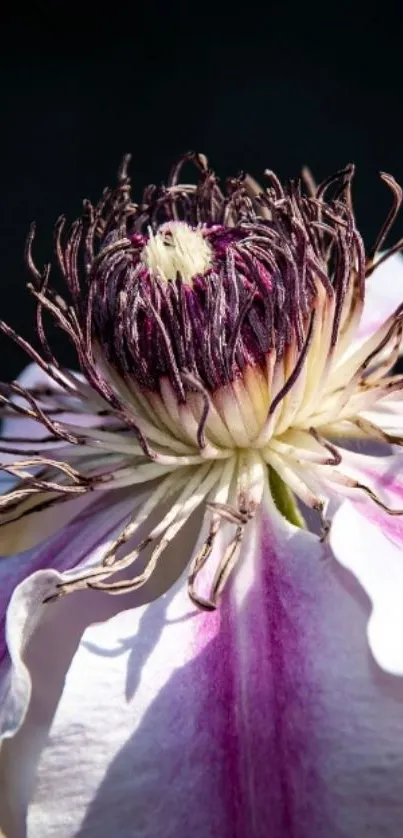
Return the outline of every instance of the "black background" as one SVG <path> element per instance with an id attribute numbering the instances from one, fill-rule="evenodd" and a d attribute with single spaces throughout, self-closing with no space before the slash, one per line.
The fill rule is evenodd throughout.
<path id="1" fill-rule="evenodd" d="M 70 4 L 31 4 L 28 18 L 21 10 L 2 20 L 0 60 L 1 88 L 0 316 L 33 341 L 33 302 L 23 287 L 28 278 L 23 259 L 24 240 L 32 218 L 39 225 L 36 252 L 39 263 L 51 257 L 53 220 L 63 211 L 73 220 L 80 212 L 82 198 L 98 199 L 103 186 L 112 185 L 123 152 L 132 152 L 132 177 L 135 197 L 147 182 L 161 182 L 174 159 L 190 148 L 205 152 L 216 171 L 224 177 L 248 168 L 257 178 L 266 166 L 272 168 L 283 178 L 296 176 L 303 164 L 308 163 L 318 180 L 350 161 L 357 163 L 355 210 L 366 241 L 369 246 L 389 206 L 390 196 L 378 178 L 379 170 L 389 171 L 403 183 L 403 95 L 402 26 L 398 7 L 377 3 L 356 4 L 343 0 L 335 6 L 284 2 L 234 6 L 190 4 L 126 5 L 110 2 L 106 7 Z M 9 381 L 25 364 L 24 354 L 7 339 L 0 338 L 0 377 Z M 54 345 L 64 363 L 73 363 L 73 354 L 60 334 L 54 333 Z M 403 233 L 401 220 L 394 231 L 396 238 Z"/>

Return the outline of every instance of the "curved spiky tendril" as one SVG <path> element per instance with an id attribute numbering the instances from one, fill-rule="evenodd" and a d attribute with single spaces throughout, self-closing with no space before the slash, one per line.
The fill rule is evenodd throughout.
<path id="1" fill-rule="evenodd" d="M 330 453 L 331 457 L 323 462 L 324 465 L 338 466 L 342 461 L 342 457 L 340 451 L 336 447 L 336 446 L 329 442 L 319 434 L 316 428 L 312 427 L 308 429 L 310 434 L 318 443 L 318 444 Z"/>
<path id="2" fill-rule="evenodd" d="M 156 568 L 161 555 L 192 513 L 203 500 L 219 477 L 219 472 L 206 463 L 196 471 L 179 494 L 169 511 L 147 536 L 143 538 L 135 549 L 131 551 L 120 560 L 116 560 L 116 554 L 119 547 L 133 536 L 152 509 L 161 499 L 170 487 L 169 480 L 157 489 L 145 504 L 136 522 L 131 521 L 106 554 L 102 563 L 96 567 L 83 573 L 76 579 L 58 584 L 58 592 L 48 599 L 54 599 L 69 592 L 87 587 L 107 591 L 112 594 L 121 594 L 135 590 L 145 585 Z M 133 565 L 146 548 L 157 542 L 143 571 L 132 579 L 114 582 L 102 581 Z M 182 481 L 176 481 L 176 487 L 180 487 Z"/>
<path id="3" fill-rule="evenodd" d="M 368 266 L 366 270 L 366 278 L 369 278 L 374 271 L 378 267 L 394 255 L 402 251 L 403 251 L 403 238 L 400 238 L 395 244 L 381 254 L 377 260 L 373 263 Z"/>
<path id="4" fill-rule="evenodd" d="M 269 187 L 263 192 L 244 174 L 229 182 L 227 195 L 222 191 L 204 156 L 191 152 L 173 168 L 166 188 L 148 188 L 140 205 L 131 203 L 126 157 L 122 165 L 116 190 L 106 190 L 98 206 L 85 201 L 83 218 L 66 231 L 65 219 L 61 216 L 55 228 L 55 254 L 72 299 L 72 306 L 52 294 L 47 276 L 37 270 L 32 257 L 33 227 L 29 235 L 26 258 L 34 279 L 30 288 L 38 303 L 37 317 L 41 342 L 48 366 L 58 366 L 49 348 L 42 323 L 42 311 L 45 307 L 68 335 L 76 350 L 82 371 L 112 411 L 120 411 L 123 423 L 129 419 L 118 396 L 101 375 L 92 351 L 96 340 L 110 363 L 137 379 L 140 386 L 155 389 L 161 375 L 168 374 L 179 398 L 185 401 L 181 372 L 190 373 L 206 392 L 234 379 L 245 362 L 260 362 L 273 345 L 279 358 L 294 334 L 301 348 L 306 338 L 306 318 L 321 282 L 336 301 L 332 339 L 336 342 L 349 273 L 359 257 L 360 241 L 344 198 L 353 173 L 348 166 L 319 187 L 315 197 L 306 197 L 297 186 L 282 187 L 272 173 L 268 173 Z M 218 260 L 203 288 L 197 277 L 192 292 L 180 282 L 163 285 L 157 277 L 147 279 L 141 257 L 147 231 L 174 219 L 205 226 L 205 234 Z M 310 234 L 325 216 L 332 248 L 339 257 L 333 277 L 329 277 L 322 249 Z M 193 162 L 200 171 L 200 183 L 179 185 L 178 178 L 184 162 Z M 332 185 L 336 195 L 327 205 L 322 198 Z M 144 451 L 151 456 L 151 449 L 137 428 Z M 222 228 L 223 217 L 230 219 L 230 228 Z M 268 211 L 259 218 L 258 207 L 264 205 Z M 79 274 L 82 249 L 83 279 Z M 354 267 L 360 276 L 363 268 L 358 264 Z M 146 336 L 148 324 L 153 332 Z M 184 328 L 178 328 L 178 316 Z M 136 432 L 134 415 L 131 424 Z"/>
<path id="5" fill-rule="evenodd" d="M 401 207 L 403 199 L 403 191 L 401 187 L 393 177 L 389 174 L 382 172 L 380 174 L 381 180 L 391 189 L 393 200 L 393 204 L 379 232 L 373 245 L 370 249 L 367 256 L 368 263 L 371 264 L 377 252 L 380 251 L 395 221 Z"/>
<path id="6" fill-rule="evenodd" d="M 298 357 L 297 362 L 292 372 L 280 390 L 271 402 L 268 415 L 268 419 L 272 416 L 280 403 L 291 389 L 297 379 L 306 359 L 312 336 L 315 319 L 315 311 L 313 311 L 310 320 L 310 324 L 303 347 Z"/>
<path id="7" fill-rule="evenodd" d="M 203 410 L 198 424 L 197 433 L 197 440 L 200 451 L 204 450 L 206 446 L 205 427 L 209 413 L 211 409 L 211 400 L 210 396 L 199 380 L 194 377 L 191 373 L 184 371 L 182 374 L 182 380 L 188 387 L 201 395 L 203 400 Z"/>
<path id="8" fill-rule="evenodd" d="M 15 382 L 6 385 L 2 385 L 3 393 L 0 393 L 0 404 L 6 404 L 12 410 L 38 422 L 48 429 L 54 437 L 64 440 L 74 445 L 78 443 L 77 437 L 64 430 L 58 422 L 54 422 L 50 417 L 50 411 L 43 411 L 36 400 L 28 390 Z M 24 407 L 9 399 L 8 393 L 19 396 L 28 402 L 30 408 Z M 7 395 L 3 394 L 6 389 Z"/>

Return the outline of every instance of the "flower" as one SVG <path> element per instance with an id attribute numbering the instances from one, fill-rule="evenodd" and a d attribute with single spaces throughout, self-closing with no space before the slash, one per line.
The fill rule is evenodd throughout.
<path id="1" fill-rule="evenodd" d="M 32 257 L 33 229 L 27 247 L 41 353 L 2 322 L 1 329 L 24 348 L 34 363 L 19 382 L 1 385 L 0 400 L 4 407 L 3 470 L 11 483 L 0 501 L 0 538 L 3 614 L 7 615 L 0 673 L 3 805 L 0 825 L 11 838 L 24 834 L 26 817 L 29 836 L 230 836 L 236 838 L 397 835 L 401 824 L 402 728 L 403 675 L 402 458 L 402 376 L 392 372 L 401 347 L 403 309 L 400 285 L 400 244 L 381 250 L 401 203 L 401 191 L 390 175 L 382 175 L 393 194 L 393 207 L 367 256 L 351 209 L 351 165 L 316 188 L 299 182 L 283 187 L 271 171 L 265 191 L 244 174 L 228 182 L 224 191 L 202 155 L 191 154 L 173 169 L 167 187 L 148 187 L 140 204 L 132 203 L 125 159 L 115 191 L 107 191 L 96 207 L 85 201 L 83 217 L 66 232 L 63 218 L 56 225 L 55 251 L 67 288 L 66 300 L 51 287 L 49 266 L 39 272 Z M 81 374 L 66 371 L 52 354 L 43 326 L 49 312 L 76 348 Z M 191 160 L 199 170 L 198 184 L 179 183 L 182 165 Z M 364 453 L 364 443 L 378 445 L 377 455 Z"/>

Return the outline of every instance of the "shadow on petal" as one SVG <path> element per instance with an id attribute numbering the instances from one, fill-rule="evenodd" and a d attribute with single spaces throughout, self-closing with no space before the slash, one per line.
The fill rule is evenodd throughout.
<path id="1" fill-rule="evenodd" d="M 189 838 L 210 838 L 213 834 L 225 838 L 362 838 L 397 838 L 403 816 L 403 681 L 386 676 L 374 666 L 367 647 L 366 630 L 369 608 L 354 579 L 333 561 L 320 558 L 314 537 L 288 528 L 284 533 L 264 516 L 259 539 L 251 543 L 229 595 L 215 614 L 191 614 L 180 581 L 166 595 L 143 610 L 125 612 L 88 631 L 68 671 L 61 699 L 56 709 L 71 651 L 61 666 L 53 707 L 46 709 L 41 743 L 32 762 L 38 762 L 36 789 L 28 817 L 28 836 L 46 838 L 101 838 L 112 835 L 122 838 Z M 16 775 L 35 742 L 31 723 L 40 724 L 48 694 L 45 679 L 50 668 L 45 643 L 37 643 L 37 653 L 42 653 L 42 680 L 36 679 L 36 702 L 31 703 L 30 718 L 16 738 L 20 753 L 13 748 L 11 764 Z M 61 615 L 54 627 L 64 632 L 69 614 Z M 8 838 L 23 838 L 24 832 L 15 828 Z"/>
<path id="2" fill-rule="evenodd" d="M 365 638 L 369 604 L 355 581 L 332 561 L 309 560 L 309 550 L 303 554 L 297 537 L 295 549 L 291 538 L 283 555 L 284 567 L 275 564 L 274 552 L 262 599 L 253 588 L 244 602 L 238 629 L 226 603 L 219 633 L 184 667 L 177 669 L 149 707 L 136 730 L 114 758 L 74 838 L 92 838 L 104 834 L 145 838 L 157 834 L 169 838 L 208 838 L 212 835 L 228 838 L 347 838 L 354 836 L 397 838 L 403 816 L 403 681 L 383 673 L 372 661 Z M 253 624 L 260 620 L 260 641 L 265 634 L 266 642 L 249 645 L 245 630 L 256 640 Z M 269 559 L 270 550 L 261 556 Z"/>
<path id="3" fill-rule="evenodd" d="M 23 725 L 13 738 L 3 741 L 0 758 L 0 775 L 3 787 L 0 791 L 0 828 L 4 829 L 8 838 L 24 838 L 27 834 L 26 822 L 28 806 L 35 789 L 35 772 L 43 749 L 48 742 L 53 719 L 64 690 L 69 671 L 80 643 L 100 659 L 125 657 L 126 688 L 126 701 L 130 700 L 138 685 L 142 670 L 149 655 L 157 644 L 166 620 L 166 610 L 174 591 L 172 587 L 188 560 L 200 528 L 200 514 L 196 513 L 185 526 L 177 541 L 168 548 L 166 555 L 166 566 L 160 569 L 145 587 L 136 592 L 117 597 L 94 591 L 85 591 L 71 594 L 48 607 L 27 647 L 24 659 L 32 679 L 32 692 L 29 707 Z M 109 625 L 114 616 L 126 612 L 139 615 L 139 624 L 134 636 L 132 630 L 127 638 L 114 640 L 112 648 L 108 640 Z M 96 625 L 99 639 L 101 627 L 105 643 L 82 640 L 87 628 Z M 149 620 L 147 603 L 157 596 L 152 609 L 153 621 Z M 140 529 L 137 538 L 142 539 L 146 523 Z M 157 512 L 146 525 L 153 527 Z M 129 655 L 130 665 L 126 663 Z"/>

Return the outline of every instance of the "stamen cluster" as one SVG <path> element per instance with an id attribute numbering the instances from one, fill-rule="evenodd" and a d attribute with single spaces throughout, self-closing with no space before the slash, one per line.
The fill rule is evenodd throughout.
<path id="1" fill-rule="evenodd" d="M 21 435 L 3 439 L 2 451 L 17 458 L 1 466 L 20 482 L 0 499 L 0 526 L 5 531 L 28 516 L 80 494 L 119 489 L 130 491 L 140 483 L 156 482 L 139 515 L 134 513 L 100 565 L 61 585 L 60 593 L 88 586 L 118 594 L 146 584 L 164 550 L 197 506 L 204 503 L 209 531 L 189 570 L 189 594 L 200 606 L 213 607 L 239 556 L 244 531 L 260 504 L 270 471 L 285 490 L 323 515 L 330 487 L 361 493 L 392 513 L 372 490 L 349 472 L 347 456 L 327 438 L 358 434 L 401 444 L 369 420 L 365 412 L 379 401 L 401 391 L 403 378 L 389 374 L 401 346 L 403 306 L 368 340 L 350 352 L 363 307 L 365 279 L 381 261 L 401 248 L 401 241 L 376 259 L 400 207 L 402 192 L 390 176 L 382 175 L 393 194 L 393 206 L 367 258 L 353 215 L 351 197 L 352 165 L 313 188 L 310 178 L 283 186 L 272 172 L 266 172 L 268 187 L 262 190 L 249 176 L 239 175 L 222 186 L 202 155 L 188 154 L 173 170 L 165 187 L 148 186 L 139 205 L 132 202 L 125 157 L 115 190 L 107 190 L 96 206 L 85 200 L 83 216 L 67 230 L 64 216 L 55 225 L 55 253 L 68 292 L 64 299 L 50 287 L 50 265 L 39 271 L 32 256 L 33 226 L 28 239 L 27 258 L 32 278 L 28 288 L 35 299 L 40 353 L 3 321 L 0 329 L 15 340 L 50 378 L 48 387 L 26 388 L 16 382 L 1 385 L 0 396 L 4 416 L 28 418 L 43 425 L 45 436 L 31 445 Z M 43 326 L 45 310 L 68 336 L 76 349 L 81 376 L 62 368 L 51 349 Z M 210 556 L 222 524 L 235 529 L 222 556 L 207 597 L 196 593 L 195 582 Z M 170 497 L 173 507 L 145 539 L 121 556 L 151 512 Z M 132 564 L 151 545 L 153 550 L 144 570 L 132 579 L 109 583 L 109 577 Z M 184 163 L 195 163 L 199 179 L 196 185 L 178 182 Z"/>

